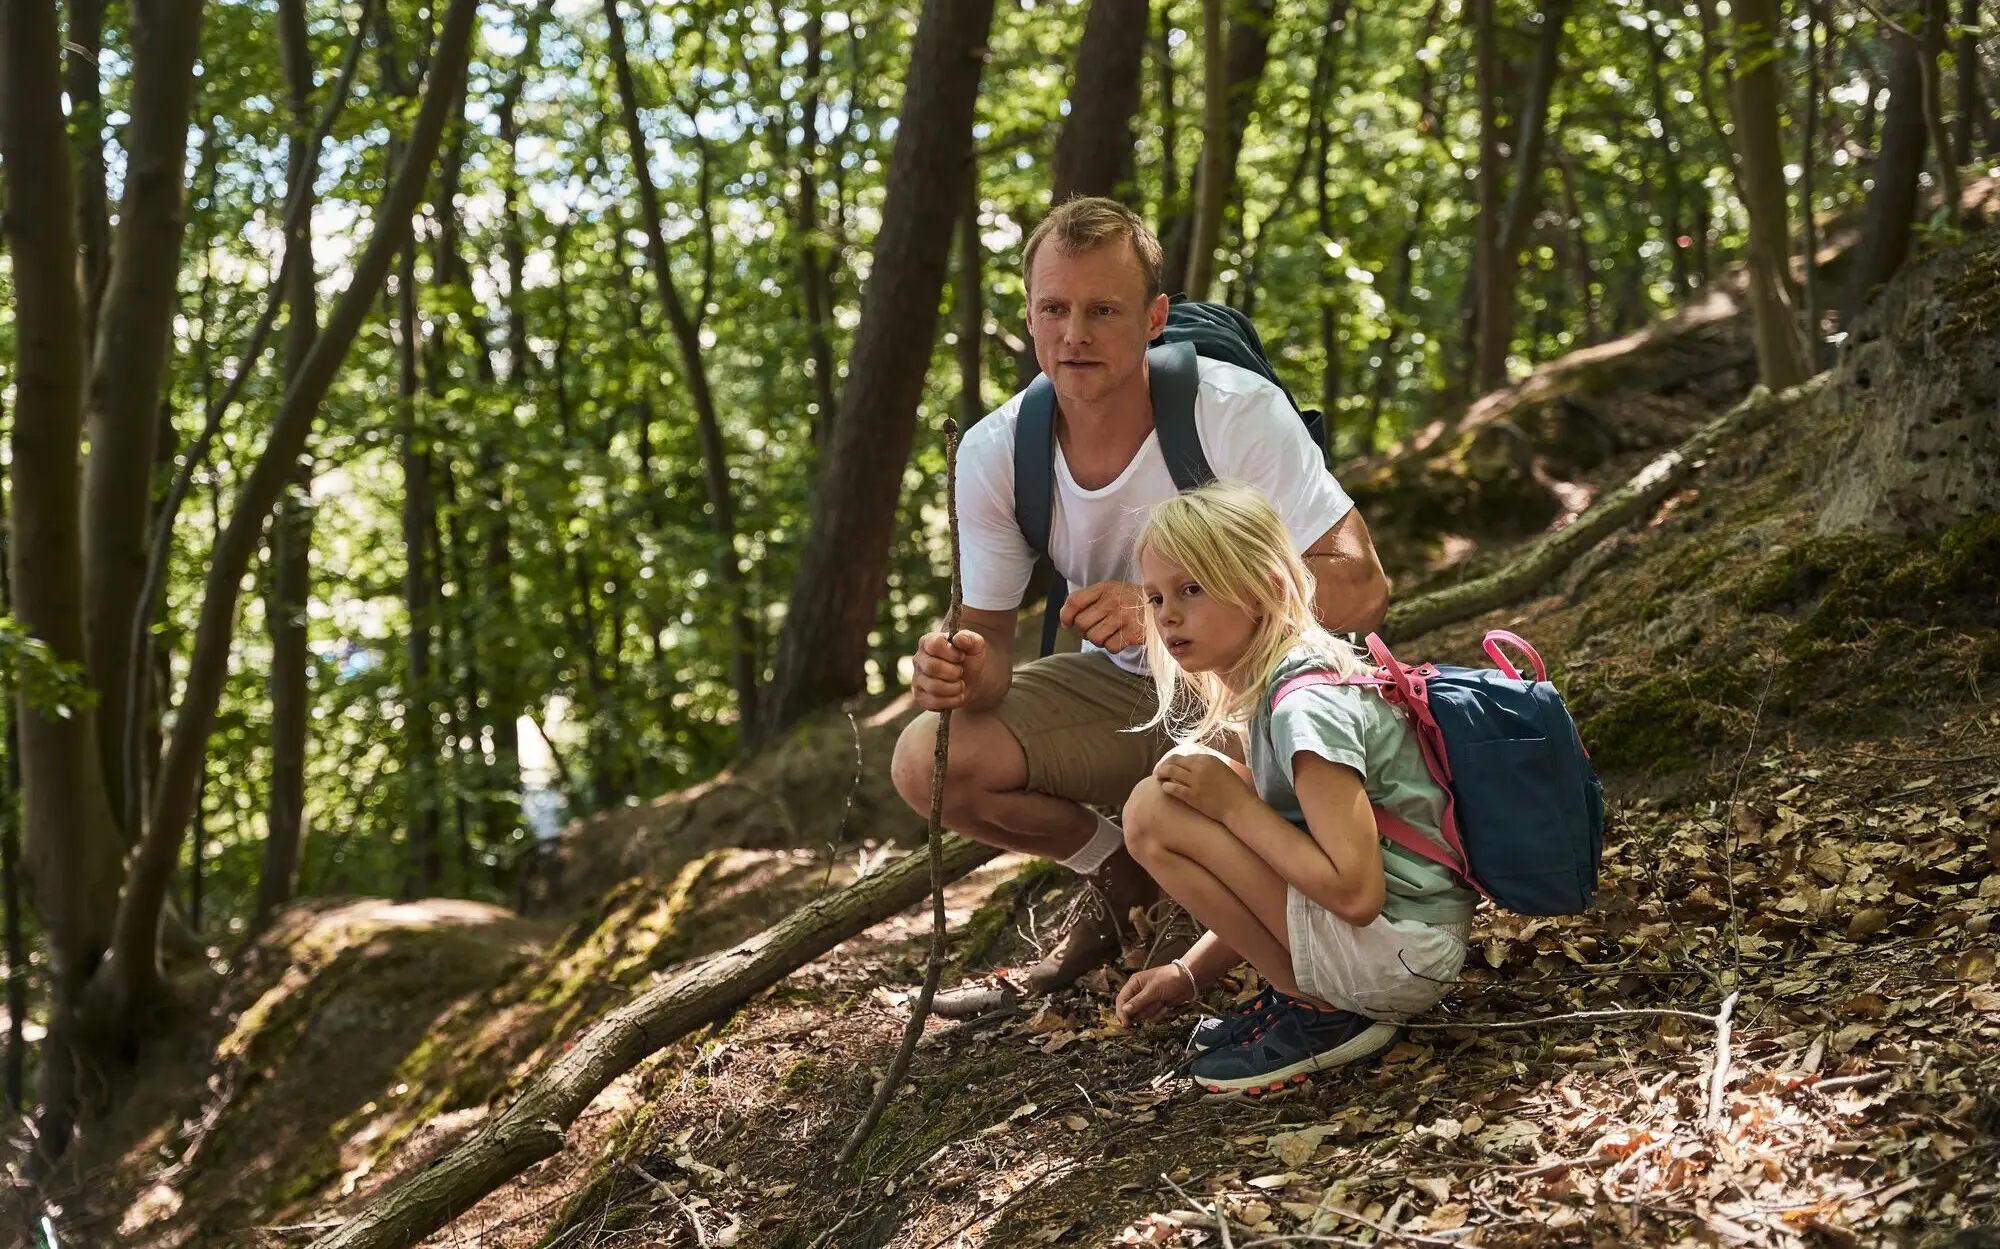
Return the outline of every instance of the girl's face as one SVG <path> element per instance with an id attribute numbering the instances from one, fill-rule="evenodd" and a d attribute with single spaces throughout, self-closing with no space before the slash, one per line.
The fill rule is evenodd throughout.
<path id="1" fill-rule="evenodd" d="M 1256 621 L 1251 614 L 1210 595 L 1182 568 L 1161 554 L 1148 549 L 1140 558 L 1144 594 L 1164 643 L 1180 667 L 1186 672 L 1210 672 L 1226 675 L 1241 662 L 1253 638 Z"/>

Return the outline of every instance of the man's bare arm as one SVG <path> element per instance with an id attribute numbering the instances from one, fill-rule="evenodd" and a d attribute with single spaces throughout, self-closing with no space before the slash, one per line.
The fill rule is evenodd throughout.
<path id="1" fill-rule="evenodd" d="M 959 709 L 980 712 L 998 704 L 1010 688 L 1017 611 L 991 611 L 961 607 L 958 635 L 947 639 L 941 632 L 928 634 L 921 640 L 914 661 L 913 690 L 919 705 L 929 710 Z M 964 633 L 976 634 L 977 641 L 966 645 Z"/>
<path id="2" fill-rule="evenodd" d="M 1378 627 L 1387 613 L 1390 585 L 1358 507 L 1350 511 L 1306 550 L 1304 560 L 1316 579 L 1315 612 L 1321 624 L 1333 632 L 1365 632 Z"/>

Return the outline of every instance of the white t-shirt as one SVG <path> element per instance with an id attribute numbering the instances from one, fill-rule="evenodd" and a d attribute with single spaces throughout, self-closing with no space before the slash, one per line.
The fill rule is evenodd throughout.
<path id="1" fill-rule="evenodd" d="M 1216 477 L 1255 484 L 1271 499 L 1301 553 L 1351 510 L 1353 503 L 1326 467 L 1304 424 L 1279 388 L 1254 372 L 1225 362 L 1199 357 L 1195 418 L 1202 449 Z M 964 604 L 976 610 L 1009 611 L 1023 606 L 1036 559 L 1014 515 L 1014 441 L 1021 398 L 1019 393 L 968 430 L 958 452 L 958 494 Z M 1051 561 L 1073 589 L 1103 581 L 1140 581 L 1132 549 L 1150 507 L 1178 493 L 1154 432 L 1115 480 L 1101 489 L 1085 490 L 1071 476 L 1058 439 L 1054 457 L 1055 484 L 1049 548 Z M 1138 675 L 1145 672 L 1144 647 L 1135 645 L 1111 656 L 1119 666 Z"/>

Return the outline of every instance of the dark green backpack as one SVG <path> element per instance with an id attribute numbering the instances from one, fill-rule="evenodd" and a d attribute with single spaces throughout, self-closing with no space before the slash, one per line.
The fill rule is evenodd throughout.
<path id="1" fill-rule="evenodd" d="M 1176 487 L 1186 492 L 1215 478 L 1199 440 L 1195 418 L 1199 357 L 1221 360 L 1255 372 L 1278 386 L 1295 412 L 1299 412 L 1317 449 L 1324 455 L 1326 441 L 1323 415 L 1317 410 L 1302 410 L 1274 371 L 1255 328 L 1244 314 L 1226 305 L 1182 300 L 1171 304 L 1165 328 L 1149 347 L 1148 357 L 1152 404 L 1159 443 Z M 1037 557 L 1047 556 L 1052 519 L 1056 395 L 1045 374 L 1033 380 L 1022 395 L 1014 448 L 1016 521 Z M 1047 593 L 1041 654 L 1052 653 L 1057 635 L 1060 605 L 1069 592 L 1061 573 L 1053 574 Z"/>

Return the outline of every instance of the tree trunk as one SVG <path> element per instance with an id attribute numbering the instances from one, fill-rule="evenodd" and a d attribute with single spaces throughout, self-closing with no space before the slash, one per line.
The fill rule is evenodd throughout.
<path id="1" fill-rule="evenodd" d="M 435 523 L 430 436 L 420 424 L 417 397 L 418 320 L 416 310 L 415 238 L 405 241 L 398 280 L 396 331 L 401 468 L 404 484 L 401 523 L 405 557 L 404 594 L 407 607 L 409 634 L 403 697 L 405 748 L 403 775 L 409 854 L 402 896 L 415 899 L 436 893 L 442 874 L 437 727 L 432 648 L 436 623 L 429 558 L 431 530 Z"/>
<path id="2" fill-rule="evenodd" d="M 1686 246 L 1682 243 L 1683 205 L 1680 159 L 1684 153 L 1678 152 L 1672 114 L 1664 86 L 1665 68 L 1665 38 L 1649 16 L 1645 24 L 1645 36 L 1648 48 L 1649 84 L 1654 116 L 1661 128 L 1658 143 L 1665 184 L 1666 202 L 1664 214 L 1665 242 L 1671 256 L 1676 294 L 1685 295 L 1693 290 Z"/>
<path id="3" fill-rule="evenodd" d="M 1499 303 L 1504 290 L 1500 275 L 1503 241 L 1501 163 L 1496 76 L 1500 72 L 1493 11 L 1497 0 L 1473 0 L 1471 17 L 1475 28 L 1475 81 L 1479 122 L 1478 212 L 1476 224 L 1473 280 L 1475 291 L 1473 380 L 1476 394 L 1488 392 L 1504 382 L 1508 342 L 1499 334 L 1505 318 Z"/>
<path id="4" fill-rule="evenodd" d="M 1235 191 L 1237 159 L 1268 58 L 1270 31 L 1273 13 L 1271 0 L 1237 0 L 1224 34 L 1224 0 L 1204 0 L 1204 113 L 1202 158 L 1197 180 L 1184 288 L 1190 300 L 1206 300 L 1216 272 L 1216 250 L 1220 246 L 1223 218 Z"/>
<path id="5" fill-rule="evenodd" d="M 736 549 L 735 509 L 725 445 L 710 384 L 697 320 L 702 310 L 690 317 L 672 276 L 659 201 L 647 159 L 649 148 L 640 120 L 640 106 L 627 52 L 623 21 L 615 0 L 605 0 L 610 49 L 646 235 L 647 253 L 665 315 L 677 343 L 696 416 L 699 441 L 702 449 L 711 520 L 716 536 L 716 561 L 734 624 L 735 639 L 732 666 L 741 741 L 757 739 L 758 691 L 755 630 L 750 616 L 746 580 Z M 704 216 L 704 230 L 713 228 Z"/>
<path id="6" fill-rule="evenodd" d="M 809 84 L 802 107 L 802 131 L 805 140 L 799 162 L 800 185 L 797 220 L 799 263 L 816 407 L 812 427 L 815 445 L 822 448 L 837 411 L 836 368 L 831 343 L 832 299 L 832 253 L 820 243 L 819 169 L 824 142 L 818 125 L 825 61 L 823 4 L 812 0 L 807 15 L 805 35 Z"/>
<path id="7" fill-rule="evenodd" d="M 111 266 L 98 322 L 88 390 L 84 536 L 90 676 L 99 695 L 96 722 L 100 766 L 116 820 L 123 809 L 122 754 L 126 716 L 144 716 L 144 707 L 126 707 L 132 623 L 146 569 L 157 430 L 185 221 L 184 192 L 193 71 L 202 25 L 201 0 L 131 0 L 132 120 L 126 128 L 124 187 Z"/>
<path id="8" fill-rule="evenodd" d="M 21 831 L 19 825 L 21 779 L 12 672 L 0 671 L 0 749 L 5 751 L 4 769 L 0 769 L 0 925 L 4 925 L 4 952 L 7 968 L 6 1001 L 8 1024 L 5 1058 L 5 1105 L 8 1112 L 19 1115 L 24 1109 L 27 1000 L 29 957 L 21 920 Z M 4 478 L 0 478 L 0 619 L 12 614 L 13 598 L 9 568 Z"/>
<path id="9" fill-rule="evenodd" d="M 24 632 L 46 644 L 55 660 L 81 665 L 87 662 L 80 485 L 84 366 L 71 175 L 61 102 L 55 5 L 0 3 L 0 169 L 4 169 L 7 212 L 0 216 L 10 255 L 16 334 L 8 555 L 15 614 Z M 77 1108 L 76 1009 L 111 935 L 119 865 L 113 819 L 101 771 L 92 709 L 37 707 L 16 695 L 25 868 L 48 948 L 50 991 L 48 1029 L 41 1052 L 39 1146 L 30 1174 L 41 1174 L 68 1146 Z"/>
<path id="10" fill-rule="evenodd" d="M 286 487 L 271 526 L 272 571 L 265 613 L 271 636 L 272 772 L 271 799 L 263 864 L 248 932 L 261 933 L 276 908 L 292 900 L 305 834 L 305 767 L 310 700 L 307 604 L 310 593 L 311 501 L 312 471 L 310 457 L 302 457 L 292 481 Z M 279 0 L 278 30 L 293 129 L 288 142 L 287 186 L 310 201 L 317 162 L 311 141 L 316 80 L 302 0 Z M 296 225 L 286 240 L 282 274 L 287 310 L 284 362 L 287 384 L 298 377 L 318 332 L 309 202 L 302 211 L 286 211 Z"/>
<path id="11" fill-rule="evenodd" d="M 1392 606 L 1382 628 L 1386 637 L 1407 640 L 1518 601 L 1537 590 L 1610 534 L 1647 514 L 1682 485 L 1722 444 L 1757 430 L 1821 389 L 1833 375 L 1830 370 L 1803 384 L 1775 395 L 1761 386 L 1723 415 L 1708 423 L 1674 449 L 1657 458 L 1619 488 L 1603 495 L 1584 513 L 1562 529 L 1539 540 L 1514 562 L 1491 574 Z"/>
<path id="12" fill-rule="evenodd" d="M 1516 126 L 1516 148 L 1513 177 L 1500 223 L 1495 290 L 1483 302 L 1480 335 L 1480 391 L 1489 391 L 1505 384 L 1514 331 L 1514 306 L 1520 255 L 1541 202 L 1541 177 L 1550 99 L 1559 66 L 1561 44 L 1573 0 L 1547 0 L 1542 9 L 1531 79 L 1525 109 Z M 1482 172 L 1482 204 L 1485 179 Z"/>
<path id="13" fill-rule="evenodd" d="M 766 740 L 813 709 L 861 690 L 869 635 L 875 624 L 903 477 L 914 438 L 916 410 L 925 378 L 953 241 L 949 225 L 963 196 L 963 171 L 972 151 L 971 125 L 992 15 L 992 0 L 925 0 L 912 55 L 873 264 L 837 423 L 815 486 L 800 569 L 793 588 L 758 740 Z"/>
<path id="14" fill-rule="evenodd" d="M 975 156 L 967 161 L 964 204 L 959 215 L 959 268 L 955 283 L 956 353 L 960 376 L 959 419 L 961 430 L 968 429 L 984 416 L 982 351 L 984 314 L 983 269 L 983 247 L 979 226 L 980 203 L 978 162 Z"/>
<path id="15" fill-rule="evenodd" d="M 1165 280 L 1171 282 L 1185 273 L 1191 212 L 1178 165 L 1179 123 L 1177 82 L 1171 47 L 1173 0 L 1161 0 L 1157 33 L 1147 46 L 1155 68 L 1161 134 L 1160 187 L 1158 202 L 1159 222 L 1157 234 L 1163 246 Z M 1025 355 L 1032 362 L 1033 354 L 1031 346 Z"/>
<path id="16" fill-rule="evenodd" d="M 1800 182 L 1802 269 L 1802 321 L 1809 359 L 1815 372 L 1820 368 L 1824 336 L 1821 324 L 1816 207 L 1817 144 L 1820 113 L 1819 37 L 1820 15 L 1818 0 L 1806 0 L 1807 33 L 1807 58 L 1804 109 L 1804 124 L 1800 155 Z"/>
<path id="17" fill-rule="evenodd" d="M 84 343 L 96 342 L 98 315 L 110 267 L 110 241 L 101 64 L 106 0 L 70 0 L 62 36 L 65 56 L 65 90 L 69 98 L 70 128 L 76 159 L 76 211 L 79 252 L 78 278 L 82 288 Z"/>
<path id="18" fill-rule="evenodd" d="M 1928 128 L 1924 108 L 1925 48 L 1918 39 L 1899 32 L 1887 34 L 1891 61 L 1888 76 L 1889 98 L 1881 128 L 1880 147 L 1872 166 L 1873 186 L 1867 196 L 1863 232 L 1853 263 L 1842 314 L 1842 326 L 1848 326 L 1875 289 L 1896 273 L 1907 256 L 1919 204 L 1919 181 L 1923 166 Z M 1916 19 L 1921 9 L 1917 0 L 1891 13 L 1900 20 Z"/>
<path id="19" fill-rule="evenodd" d="M 317 410 L 410 231 L 411 219 L 429 181 L 430 167 L 466 65 L 478 0 L 451 0 L 430 65 L 430 79 L 402 159 L 380 205 L 373 230 L 299 376 L 287 388 L 263 450 L 238 491 L 229 526 L 210 557 L 188 673 L 153 806 L 153 817 L 133 861 L 131 880 L 120 902 L 115 933 L 114 995 L 123 1001 L 143 1000 L 163 992 L 156 954 L 159 918 L 180 846 L 188 827 L 218 701 L 226 676 L 240 584 L 268 518 L 306 445 Z"/>
<path id="20" fill-rule="evenodd" d="M 1554 155 L 1563 188 L 1566 218 L 1573 237 L 1576 293 L 1584 323 L 1584 346 L 1599 341 L 1595 273 L 1582 211 L 1577 195 L 1571 166 L 1559 142 Z"/>
<path id="21" fill-rule="evenodd" d="M 1246 248 L 1250 248 L 1241 283 L 1241 310 L 1254 320 L 1256 303 L 1260 296 L 1269 232 L 1273 224 L 1288 219 L 1309 171 L 1325 172 L 1330 163 L 1328 113 L 1339 52 L 1338 38 L 1344 26 L 1349 0 L 1329 0 L 1325 22 L 1319 35 L 1312 82 L 1308 92 L 1304 137 L 1275 206 L 1260 224 L 1254 238 L 1246 238 Z M 1324 242 L 1335 242 L 1323 212 L 1315 218 Z M 1324 270 L 1332 259 L 1321 246 Z M 1321 182 L 1314 182 L 1315 189 L 1323 189 Z"/>
<path id="22" fill-rule="evenodd" d="M 1961 219 L 1962 181 L 1944 120 L 1939 60 L 1946 50 L 1950 20 L 1947 0 L 1927 0 L 1924 7 L 1920 62 L 1925 118 L 1932 152 L 1937 156 L 1940 196 L 1947 224 L 1955 228 Z"/>
<path id="23" fill-rule="evenodd" d="M 1121 196 L 1131 178 L 1133 165 L 1132 120 L 1138 105 L 1141 72 L 1149 23 L 1148 0 L 1092 0 L 1077 53 L 1069 95 L 1069 109 L 1054 149 L 1051 205 L 1079 196 Z"/>
<path id="24" fill-rule="evenodd" d="M 1796 384 L 1811 373 L 1788 265 L 1791 242 L 1779 117 L 1782 47 L 1778 40 L 1779 16 L 1777 0 L 1738 0 L 1732 7 L 1735 65 L 1732 85 L 1741 182 L 1739 189 L 1750 219 L 1750 243 L 1747 264 L 1754 329 L 1761 380 L 1774 391 Z"/>
<path id="25" fill-rule="evenodd" d="M 1961 0 L 1957 25 L 1961 28 L 1955 52 L 1957 75 L 1957 108 L 1954 129 L 1954 160 L 1959 166 L 1970 165 L 1975 159 L 1974 143 L 1976 134 L 1976 124 L 1986 111 L 1979 71 L 1979 43 L 1981 16 L 1979 0 Z"/>
<path id="26" fill-rule="evenodd" d="M 754 937 L 689 966 L 591 1025 L 509 1102 L 505 1111 L 480 1133 L 385 1192 L 333 1232 L 313 1243 L 312 1249 L 398 1249 L 422 1241 L 510 1179 L 563 1149 L 566 1130 L 604 1087 L 654 1053 L 743 1002 L 844 941 L 918 902 L 930 888 L 928 854 L 918 851 L 875 874 L 810 903 Z M 993 857 L 998 852 L 947 833 L 943 838 L 943 879 L 951 883 Z"/>

